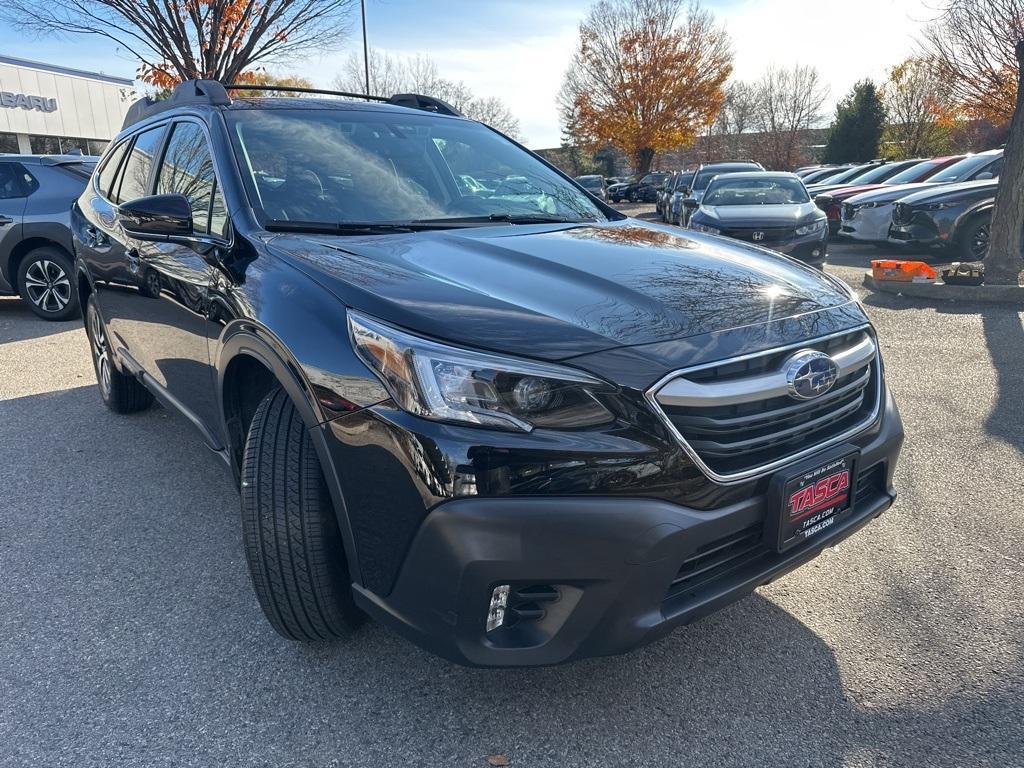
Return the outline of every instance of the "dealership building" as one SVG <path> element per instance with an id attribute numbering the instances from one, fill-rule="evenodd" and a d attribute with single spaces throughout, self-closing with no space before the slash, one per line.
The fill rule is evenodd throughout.
<path id="1" fill-rule="evenodd" d="M 127 109 L 137 96 L 131 80 L 0 55 L 0 153 L 43 154 L 58 154 L 79 151 L 84 154 L 100 154 L 108 142 L 120 131 Z"/>

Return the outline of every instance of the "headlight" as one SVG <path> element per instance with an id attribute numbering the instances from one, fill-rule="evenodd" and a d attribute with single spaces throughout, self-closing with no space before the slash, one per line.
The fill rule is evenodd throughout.
<path id="1" fill-rule="evenodd" d="M 797 227 L 795 231 L 796 235 L 807 235 L 822 231 L 826 225 L 826 219 L 820 219 L 803 226 Z"/>
<path id="2" fill-rule="evenodd" d="M 928 211 L 941 210 L 954 207 L 959 203 L 951 202 L 936 202 L 934 203 L 930 203 L 920 206 L 919 209 Z"/>
<path id="3" fill-rule="evenodd" d="M 572 368 L 452 347 L 412 335 L 354 311 L 348 311 L 348 321 L 352 341 L 357 354 L 381 379 L 399 406 L 407 412 L 427 419 L 483 425 L 528 432 L 536 427 L 567 429 L 590 426 L 610 422 L 614 417 L 594 396 L 594 392 L 611 390 L 609 385 Z"/>
<path id="4" fill-rule="evenodd" d="M 717 228 L 691 221 L 689 228 L 696 231 L 716 235 L 718 235 L 722 232 Z"/>

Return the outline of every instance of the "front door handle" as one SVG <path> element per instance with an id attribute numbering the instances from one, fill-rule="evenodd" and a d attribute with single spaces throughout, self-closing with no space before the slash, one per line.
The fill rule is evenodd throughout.
<path id="1" fill-rule="evenodd" d="M 89 240 L 88 244 L 90 247 L 99 248 L 107 245 L 107 239 L 105 234 L 92 225 L 88 225 L 85 229 L 85 232 Z"/>
<path id="2" fill-rule="evenodd" d="M 0 215 L 0 226 L 3 226 L 14 223 L 13 219 L 6 216 Z"/>

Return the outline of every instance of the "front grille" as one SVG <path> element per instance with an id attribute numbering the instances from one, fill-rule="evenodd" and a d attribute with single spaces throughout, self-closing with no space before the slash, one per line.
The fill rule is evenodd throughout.
<path id="1" fill-rule="evenodd" d="M 912 220 L 913 216 L 913 208 L 908 204 L 900 202 L 897 202 L 894 207 L 892 218 L 894 224 L 899 225 L 909 224 Z"/>
<path id="2" fill-rule="evenodd" d="M 664 598 L 688 601 L 701 598 L 704 594 L 713 590 L 716 584 L 731 577 L 743 578 L 746 574 L 769 567 L 784 557 L 774 549 L 774 543 L 765 538 L 773 535 L 763 522 L 758 522 L 746 528 L 711 541 L 699 547 L 683 561 Z M 852 514 L 862 511 L 861 505 L 885 492 L 885 463 L 881 462 L 859 472 L 856 482 Z"/>
<path id="3" fill-rule="evenodd" d="M 684 372 L 660 386 L 653 398 L 686 450 L 712 479 L 730 481 L 758 475 L 854 434 L 873 421 L 878 406 L 879 380 L 876 348 L 873 337 L 865 328 L 836 336 L 735 361 L 725 361 L 690 372 Z M 810 400 L 796 400 L 788 394 L 784 371 L 785 364 L 796 351 L 814 349 L 834 357 L 841 374 L 827 393 Z"/>
<path id="4" fill-rule="evenodd" d="M 732 238 L 751 242 L 764 243 L 782 242 L 790 240 L 794 237 L 794 228 L 728 228 L 722 230 L 722 235 Z M 762 239 L 755 239 L 755 233 L 760 233 Z"/>

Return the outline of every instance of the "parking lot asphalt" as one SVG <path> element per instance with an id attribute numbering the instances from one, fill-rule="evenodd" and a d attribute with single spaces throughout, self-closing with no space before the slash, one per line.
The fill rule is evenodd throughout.
<path id="1" fill-rule="evenodd" d="M 237 497 L 228 476 L 184 422 L 160 408 L 121 418 L 101 406 L 80 324 L 39 322 L 15 299 L 0 299 L 0 766 L 486 766 L 488 756 L 505 755 L 513 766 L 1024 766 L 1024 431 L 1024 314 L 1007 306 L 929 305 L 892 296 L 866 295 L 865 305 L 880 333 L 888 378 L 902 410 L 908 436 L 897 478 L 900 498 L 891 510 L 859 534 L 755 595 L 635 653 L 541 670 L 471 670 L 437 659 L 371 622 L 343 643 L 307 648 L 278 638 L 260 614 L 243 560 Z M 828 269 L 856 284 L 874 249 L 839 246 Z"/>

